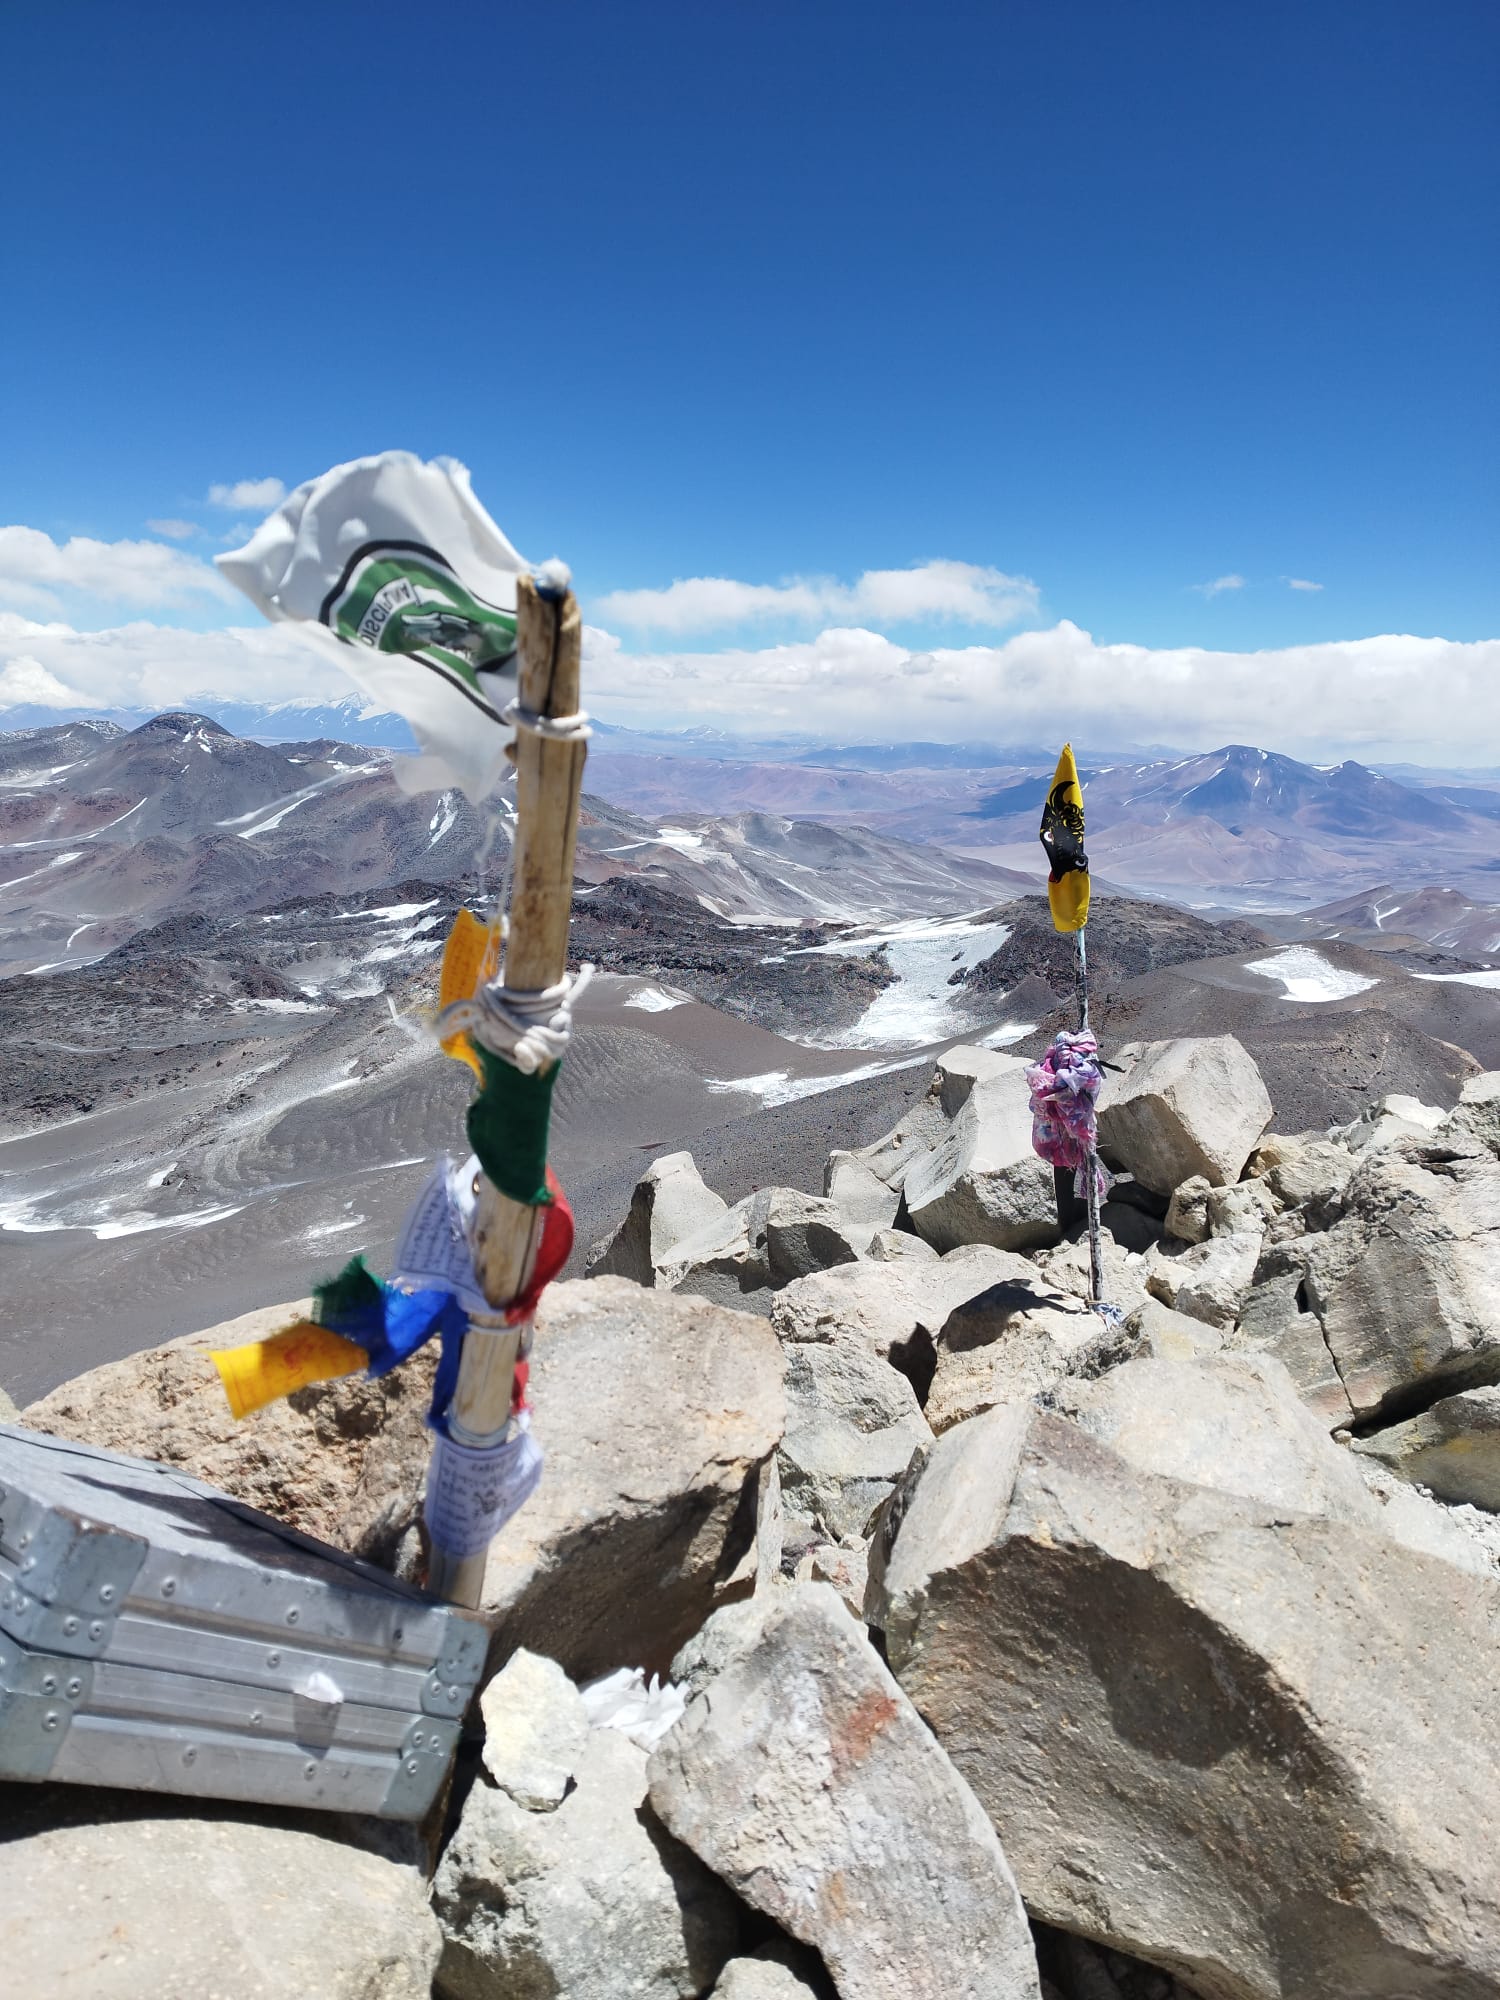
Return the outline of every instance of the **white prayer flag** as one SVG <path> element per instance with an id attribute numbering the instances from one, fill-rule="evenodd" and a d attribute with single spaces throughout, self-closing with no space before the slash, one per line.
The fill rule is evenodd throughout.
<path id="1" fill-rule="evenodd" d="M 476 805 L 489 795 L 502 771 L 509 730 L 500 715 L 513 690 L 501 678 L 515 672 L 516 576 L 530 568 L 473 495 L 467 468 L 449 457 L 425 462 L 410 453 L 393 451 L 343 464 L 295 489 L 241 549 L 216 557 L 219 568 L 268 618 L 307 621 L 341 640 L 340 661 L 365 694 L 408 721 L 426 755 L 399 773 L 409 790 L 459 785 Z"/>

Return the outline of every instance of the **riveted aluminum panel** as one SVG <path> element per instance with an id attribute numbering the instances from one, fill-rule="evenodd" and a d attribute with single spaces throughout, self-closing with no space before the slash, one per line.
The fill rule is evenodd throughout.
<path id="1" fill-rule="evenodd" d="M 441 1785 L 488 1648 L 483 1622 L 292 1530 L 173 1469 L 0 1425 L 0 1776 L 54 1779 L 414 1817 L 423 1813 Z"/>

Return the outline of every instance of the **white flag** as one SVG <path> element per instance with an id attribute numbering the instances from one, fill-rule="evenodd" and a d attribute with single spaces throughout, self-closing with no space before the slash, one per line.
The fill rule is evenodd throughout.
<path id="1" fill-rule="evenodd" d="M 340 661 L 365 694 L 408 721 L 426 755 L 401 772 L 408 789 L 460 786 L 476 805 L 489 795 L 503 770 L 508 728 L 499 717 L 513 691 L 500 677 L 515 673 L 516 577 L 530 568 L 474 497 L 467 468 L 448 457 L 424 462 L 411 453 L 394 451 L 344 464 L 298 487 L 239 550 L 217 556 L 217 564 L 268 618 L 308 621 L 341 640 Z"/>

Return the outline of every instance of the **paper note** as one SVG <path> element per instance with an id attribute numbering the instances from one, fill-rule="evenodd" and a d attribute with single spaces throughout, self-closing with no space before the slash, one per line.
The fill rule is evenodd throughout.
<path id="1" fill-rule="evenodd" d="M 474 1272 L 466 1228 L 467 1210 L 472 1210 L 472 1195 L 466 1206 L 462 1198 L 465 1181 L 471 1182 L 478 1165 L 472 1158 L 459 1168 L 445 1155 L 440 1157 L 407 1217 L 397 1251 L 396 1270 L 401 1281 L 416 1288 L 445 1289 L 452 1292 L 468 1311 L 484 1313 L 491 1310 Z"/>
<path id="2" fill-rule="evenodd" d="M 536 1489 L 542 1473 L 544 1453 L 524 1427 L 497 1446 L 475 1450 L 437 1433 L 423 1512 L 433 1544 L 459 1559 L 482 1552 Z"/>

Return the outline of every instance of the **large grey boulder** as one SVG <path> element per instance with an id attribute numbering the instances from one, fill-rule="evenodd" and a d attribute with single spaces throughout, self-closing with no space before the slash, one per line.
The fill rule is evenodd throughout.
<path id="1" fill-rule="evenodd" d="M 1382 1525 L 1388 1537 L 1419 1553 L 1436 1556 L 1491 1579 L 1500 1578 L 1500 1517 L 1466 1503 L 1447 1505 L 1436 1500 L 1428 1492 L 1410 1484 L 1369 1455 L 1353 1453 L 1354 1462 L 1381 1509 Z"/>
<path id="2" fill-rule="evenodd" d="M 658 1270 L 680 1242 L 723 1221 L 729 1205 L 704 1183 L 690 1152 L 680 1151 L 657 1157 L 636 1185 L 629 1210 L 611 1238 L 595 1249 L 588 1262 L 589 1275 L 621 1275 L 647 1287 L 656 1285 Z"/>
<path id="3" fill-rule="evenodd" d="M 955 1118 L 977 1085 L 1003 1077 L 1024 1076 L 1029 1063 L 1025 1058 L 980 1046 L 964 1045 L 947 1050 L 936 1064 L 932 1085 L 945 1116 L 950 1119 Z"/>
<path id="4" fill-rule="evenodd" d="M 837 1210 L 850 1240 L 866 1253 L 875 1234 L 891 1229 L 895 1221 L 900 1201 L 899 1191 L 889 1186 L 854 1152 L 837 1150 L 829 1155 L 825 1172 L 824 1193 Z"/>
<path id="5" fill-rule="evenodd" d="M 947 1433 L 893 1500 L 894 1546 L 877 1540 L 870 1601 L 898 1677 L 992 1815 L 1033 1915 L 1179 1974 L 1206 2000 L 1493 2000 L 1500 1991 L 1500 1722 L 1491 1699 L 1500 1584 L 1393 1543 L 1343 1476 L 1358 1471 L 1300 1410 L 1289 1384 L 1266 1362 L 1224 1356 L 1211 1364 L 1131 1363 L 1098 1383 L 1068 1387 L 1059 1410 L 1004 1405 Z"/>
<path id="6" fill-rule="evenodd" d="M 297 1529 L 355 1554 L 386 1562 L 417 1516 L 432 1446 L 425 1418 L 431 1400 L 436 1344 L 376 1381 L 362 1374 L 311 1386 L 240 1421 L 233 1416 L 209 1351 L 259 1341 L 307 1316 L 312 1300 L 261 1309 L 99 1367 L 61 1385 L 22 1412 L 25 1425 L 65 1438 L 172 1465 Z"/>
<path id="7" fill-rule="evenodd" d="M 1420 1415 L 1355 1441 L 1354 1450 L 1383 1464 L 1404 1479 L 1425 1488 L 1443 1501 L 1472 1504 L 1500 1514 L 1500 1386 L 1487 1386 L 1441 1399 Z"/>
<path id="8" fill-rule="evenodd" d="M 1448 1114 L 1440 1107 L 1426 1105 L 1411 1094 L 1389 1093 L 1365 1106 L 1357 1118 L 1329 1135 L 1355 1154 L 1411 1139 L 1422 1141 L 1444 1124 Z"/>
<path id="9" fill-rule="evenodd" d="M 651 1803 L 668 1827 L 749 1901 L 818 1952 L 846 2000 L 1037 2000 L 1035 1957 L 1024 1911 L 994 1829 L 844 1606 L 827 1586 L 808 1583 L 779 1594 L 733 1654 L 651 1759 Z"/>
<path id="10" fill-rule="evenodd" d="M 1414 1390 L 1455 1392 L 1500 1380 L 1500 1162 L 1477 1145 L 1463 1152 L 1440 1140 L 1394 1144 L 1364 1153 L 1345 1190 L 1343 1218 L 1326 1232 L 1308 1235 L 1286 1252 L 1358 1419 L 1373 1417 L 1393 1398 L 1398 1404 Z"/>
<path id="11" fill-rule="evenodd" d="M 1438 1129 L 1440 1136 L 1456 1143 L 1477 1143 L 1500 1156 L 1500 1071 L 1486 1071 L 1465 1080 L 1459 1101 Z"/>
<path id="12" fill-rule="evenodd" d="M 1052 1389 L 1073 1372 L 1103 1365 L 1123 1353 L 1121 1332 L 1077 1297 L 1057 1290 L 1029 1266 L 1023 1273 L 1001 1282 L 955 1308 L 942 1327 L 937 1346 L 937 1363 L 923 1414 L 936 1434 L 999 1403 L 1020 1400 Z"/>
<path id="13" fill-rule="evenodd" d="M 1263 1241 L 1260 1232 L 1214 1236 L 1178 1251 L 1161 1243 L 1147 1253 L 1144 1286 L 1149 1295 L 1179 1313 L 1220 1329 L 1232 1327 L 1237 1321 L 1256 1274 Z"/>
<path id="14" fill-rule="evenodd" d="M 690 2000 L 706 1991 L 737 1942 L 734 1900 L 695 1858 L 664 1832 L 645 1805 L 647 1754 L 621 1732 L 592 1730 L 575 1765 L 573 1787 L 553 1812 L 529 1812 L 502 1791 L 476 1783 L 433 1881 L 433 1900 L 445 1938 L 438 1989 L 446 2000 L 617 2000 L 626 1993 L 642 2000 Z"/>
<path id="15" fill-rule="evenodd" d="M 827 1342 L 792 1344 L 786 1348 L 787 1431 L 777 1455 L 784 1503 L 799 1514 L 821 1522 L 832 1538 L 863 1534 L 870 1518 L 908 1466 L 914 1452 L 932 1442 L 932 1432 L 921 1412 L 911 1383 L 855 1333 L 843 1331 Z"/>
<path id="16" fill-rule="evenodd" d="M 1060 1236 L 1052 1171 L 1036 1154 L 1032 1142 L 1032 1121 L 1024 1064 L 974 1082 L 946 1134 L 928 1155 L 907 1169 L 903 1190 L 912 1227 L 942 1252 L 964 1244 L 984 1244 L 1015 1251 L 1056 1242 Z"/>
<path id="17" fill-rule="evenodd" d="M 700 1296 L 718 1304 L 770 1313 L 772 1293 L 789 1283 L 832 1266 L 855 1262 L 868 1239 L 849 1223 L 836 1203 L 787 1188 L 771 1187 L 743 1199 L 702 1230 L 679 1241 L 658 1267 L 658 1284 L 675 1291 Z"/>
<path id="18" fill-rule="evenodd" d="M 1232 1035 L 1147 1043 L 1123 1080 L 1110 1079 L 1099 1108 L 1099 1149 L 1109 1164 L 1126 1170 L 1153 1191 L 1167 1196 L 1191 1176 L 1200 1175 L 1216 1186 L 1237 1181 L 1271 1115 L 1271 1101 L 1252 1057 Z"/>
<path id="19" fill-rule="evenodd" d="M 945 1256 L 925 1261 L 903 1259 L 894 1263 L 866 1261 L 827 1270 L 788 1285 L 774 1300 L 771 1316 L 776 1333 L 784 1343 L 828 1341 L 845 1331 L 856 1333 L 881 1357 L 901 1359 L 916 1341 L 925 1341 L 930 1351 L 943 1324 L 956 1305 L 997 1283 L 1024 1273 L 1030 1268 L 1018 1257 L 986 1245 L 964 1247 Z"/>
<path id="20" fill-rule="evenodd" d="M 891 1188 L 900 1192 L 910 1166 L 928 1153 L 947 1132 L 951 1115 L 944 1110 L 941 1099 L 942 1079 L 935 1073 L 924 1096 L 916 1100 L 892 1129 L 880 1139 L 855 1151 L 854 1155 Z"/>
<path id="21" fill-rule="evenodd" d="M 495 1625 L 501 1656 L 522 1645 L 557 1661 L 578 1681 L 629 1664 L 660 1672 L 683 1640 L 701 1625 L 748 1561 L 752 1581 L 761 1472 L 786 1426 L 781 1349 L 766 1320 L 611 1277 L 552 1286 L 541 1303 L 531 1369 L 536 1434 L 548 1454 L 540 1487 L 491 1546 L 482 1606 Z"/>
<path id="22" fill-rule="evenodd" d="M 442 1943 L 419 1870 L 321 1835 L 242 1819 L 145 1815 L 52 1827 L 5 1841 L 0 1869 L 0 1937 L 4 1991 L 23 2000 L 208 2000 L 427 2000 Z"/>
<path id="23" fill-rule="evenodd" d="M 1139 1353 L 1144 1357 L 1178 1360 L 1197 1360 L 1219 1351 L 1225 1344 L 1222 1332 L 1197 1319 L 1173 1310 L 1151 1297 L 1132 1312 L 1125 1329 L 1136 1343 Z"/>

